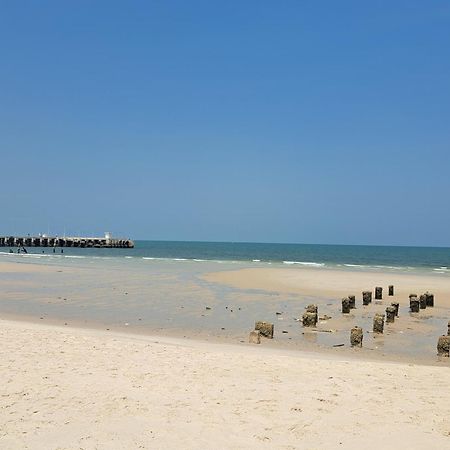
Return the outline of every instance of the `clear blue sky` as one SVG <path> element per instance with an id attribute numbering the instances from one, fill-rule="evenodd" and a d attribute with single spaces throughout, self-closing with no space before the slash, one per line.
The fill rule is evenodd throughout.
<path id="1" fill-rule="evenodd" d="M 0 192 L 1 210 L 0 233 L 84 233 L 101 233 L 106 229 L 135 238 L 191 240 L 422 245 L 450 245 L 450 3 L 446 1 L 190 1 L 23 1 L 0 1 Z"/>

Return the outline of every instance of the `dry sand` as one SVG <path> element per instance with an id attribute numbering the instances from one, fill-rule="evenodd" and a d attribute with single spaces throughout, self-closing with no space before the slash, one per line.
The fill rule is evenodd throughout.
<path id="1" fill-rule="evenodd" d="M 439 449 L 450 448 L 450 368 L 362 361 L 296 352 L 269 350 L 262 345 L 239 347 L 142 336 L 132 336 L 102 331 L 63 328 L 1 320 L 0 325 L 0 375 L 2 382 L 0 398 L 0 449 L 123 449 L 146 448 L 219 449 L 259 448 L 344 449 L 377 448 Z"/>

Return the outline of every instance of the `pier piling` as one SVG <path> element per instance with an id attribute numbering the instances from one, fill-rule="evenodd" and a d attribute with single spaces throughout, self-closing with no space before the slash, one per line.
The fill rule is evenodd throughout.
<path id="1" fill-rule="evenodd" d="M 342 301 L 342 313 L 346 314 L 350 313 L 350 302 L 348 298 L 343 298 Z"/>
<path id="2" fill-rule="evenodd" d="M 274 325 L 275 324 L 262 321 L 257 321 L 255 324 L 255 330 L 260 332 L 261 335 L 267 338 L 272 339 L 273 339 L 274 329 Z"/>
<path id="3" fill-rule="evenodd" d="M 395 308 L 395 314 L 397 318 L 399 315 L 399 302 L 393 302 L 392 301 L 391 306 Z"/>
<path id="4" fill-rule="evenodd" d="M 351 309 L 356 309 L 356 297 L 353 295 L 349 295 L 348 297 L 350 308 Z"/>
<path id="5" fill-rule="evenodd" d="M 447 336 L 443 335 L 439 337 L 437 345 L 437 351 L 439 356 L 449 357 L 450 355 L 450 336 Z"/>
<path id="6" fill-rule="evenodd" d="M 426 309 L 427 307 L 427 296 L 425 294 L 421 294 L 419 298 L 419 303 L 420 309 Z"/>
<path id="7" fill-rule="evenodd" d="M 362 292 L 363 300 L 363 305 L 369 305 L 372 301 L 372 292 L 370 291 L 364 291 Z"/>
<path id="8" fill-rule="evenodd" d="M 314 327 L 317 325 L 318 319 L 318 309 L 317 305 L 313 304 L 311 304 L 306 307 L 306 312 L 303 314 L 302 319 L 303 326 L 308 327 Z"/>
<path id="9" fill-rule="evenodd" d="M 392 306 L 388 306 L 386 309 L 386 323 L 393 323 L 395 320 L 396 312 L 396 308 Z"/>
<path id="10" fill-rule="evenodd" d="M 309 312 L 305 312 L 303 315 L 302 320 L 303 326 L 308 327 L 315 327 L 317 323 L 318 317 L 317 313 Z"/>
<path id="11" fill-rule="evenodd" d="M 377 313 L 374 317 L 373 322 L 373 332 L 379 334 L 383 334 L 384 330 L 384 320 L 385 316 Z"/>
<path id="12" fill-rule="evenodd" d="M 357 347 L 362 347 L 363 335 L 363 331 L 361 327 L 357 326 L 356 326 L 351 329 L 350 338 L 350 343 L 352 347 L 359 346 Z"/>
<path id="13" fill-rule="evenodd" d="M 254 330 L 250 332 L 249 337 L 249 343 L 256 344 L 260 344 L 261 342 L 261 337 L 260 331 L 256 330 Z"/>
<path id="14" fill-rule="evenodd" d="M 382 294 L 383 288 L 381 287 L 375 287 L 375 300 L 382 300 Z"/>
<path id="15" fill-rule="evenodd" d="M 418 298 L 417 300 L 417 296 L 411 296 L 410 294 L 410 311 L 414 313 L 418 313 L 420 310 L 420 304 Z"/>

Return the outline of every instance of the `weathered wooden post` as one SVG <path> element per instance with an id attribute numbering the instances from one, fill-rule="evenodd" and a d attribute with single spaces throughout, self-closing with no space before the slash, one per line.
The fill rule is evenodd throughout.
<path id="1" fill-rule="evenodd" d="M 363 331 L 361 327 L 357 326 L 356 326 L 351 329 L 350 338 L 350 343 L 352 347 L 359 346 L 357 347 L 362 347 L 363 335 Z"/>
<path id="2" fill-rule="evenodd" d="M 450 335 L 450 320 L 448 323 L 448 333 L 447 333 L 449 337 Z"/>
<path id="3" fill-rule="evenodd" d="M 342 301 L 342 313 L 346 314 L 350 313 L 350 303 L 348 298 L 343 298 Z"/>
<path id="4" fill-rule="evenodd" d="M 302 317 L 302 320 L 303 326 L 308 327 L 315 327 L 317 323 L 318 317 L 317 313 L 309 312 L 305 312 Z"/>
<path id="5" fill-rule="evenodd" d="M 363 305 L 367 305 L 371 303 L 372 301 L 372 292 L 370 291 L 364 291 L 362 292 L 363 300 Z"/>
<path id="6" fill-rule="evenodd" d="M 395 321 L 396 309 L 396 308 L 392 306 L 388 306 L 386 309 L 386 323 L 392 323 Z"/>
<path id="7" fill-rule="evenodd" d="M 382 292 L 383 288 L 381 287 L 375 287 L 375 300 L 382 300 Z"/>
<path id="8" fill-rule="evenodd" d="M 302 318 L 303 326 L 308 327 L 314 327 L 317 325 L 318 317 L 318 309 L 317 305 L 313 304 L 311 304 L 306 307 L 306 312 L 304 313 Z"/>
<path id="9" fill-rule="evenodd" d="M 410 311 L 414 313 L 418 313 L 419 311 L 419 301 L 417 298 L 417 296 L 411 296 L 410 294 Z"/>
<path id="10" fill-rule="evenodd" d="M 427 296 L 425 294 L 421 294 L 419 298 L 419 303 L 420 309 L 426 309 L 427 305 Z"/>
<path id="11" fill-rule="evenodd" d="M 425 293 L 426 297 L 426 305 L 430 307 L 434 307 L 434 294 L 427 292 Z"/>
<path id="12" fill-rule="evenodd" d="M 450 355 L 450 336 L 447 336 L 443 335 L 439 337 L 437 345 L 437 351 L 439 356 L 449 357 Z"/>
<path id="13" fill-rule="evenodd" d="M 396 312 L 396 314 L 395 314 L 397 318 L 399 315 L 399 302 L 392 302 L 391 305 L 392 306 L 395 308 Z"/>
<path id="14" fill-rule="evenodd" d="M 379 313 L 375 314 L 373 321 L 373 332 L 375 333 L 382 334 L 384 330 L 384 314 L 377 314 Z"/>
<path id="15" fill-rule="evenodd" d="M 394 287 L 393 285 L 389 285 L 388 290 L 388 295 L 390 296 L 394 296 Z"/>
<path id="16" fill-rule="evenodd" d="M 274 329 L 274 325 L 275 324 L 262 321 L 257 321 L 255 324 L 255 330 L 260 332 L 261 335 L 267 338 L 272 339 L 273 339 Z"/>
<path id="17" fill-rule="evenodd" d="M 259 330 L 254 330 L 250 332 L 249 337 L 249 343 L 258 344 L 262 343 L 261 342 L 261 334 Z"/>
<path id="18" fill-rule="evenodd" d="M 348 297 L 349 301 L 350 309 L 355 309 L 356 307 L 356 297 L 353 295 L 349 295 Z"/>

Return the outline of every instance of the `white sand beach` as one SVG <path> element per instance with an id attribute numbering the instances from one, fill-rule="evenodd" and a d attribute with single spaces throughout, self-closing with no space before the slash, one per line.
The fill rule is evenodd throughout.
<path id="1" fill-rule="evenodd" d="M 151 448 L 216 449 L 273 448 L 294 449 L 377 448 L 439 449 L 450 448 L 450 391 L 448 387 L 450 368 L 363 361 L 297 352 L 264 349 L 264 345 L 239 347 L 148 336 L 133 336 L 103 331 L 69 328 L 0 320 L 0 374 L 2 381 L 0 412 L 0 448 L 5 449 L 113 449 Z"/>

